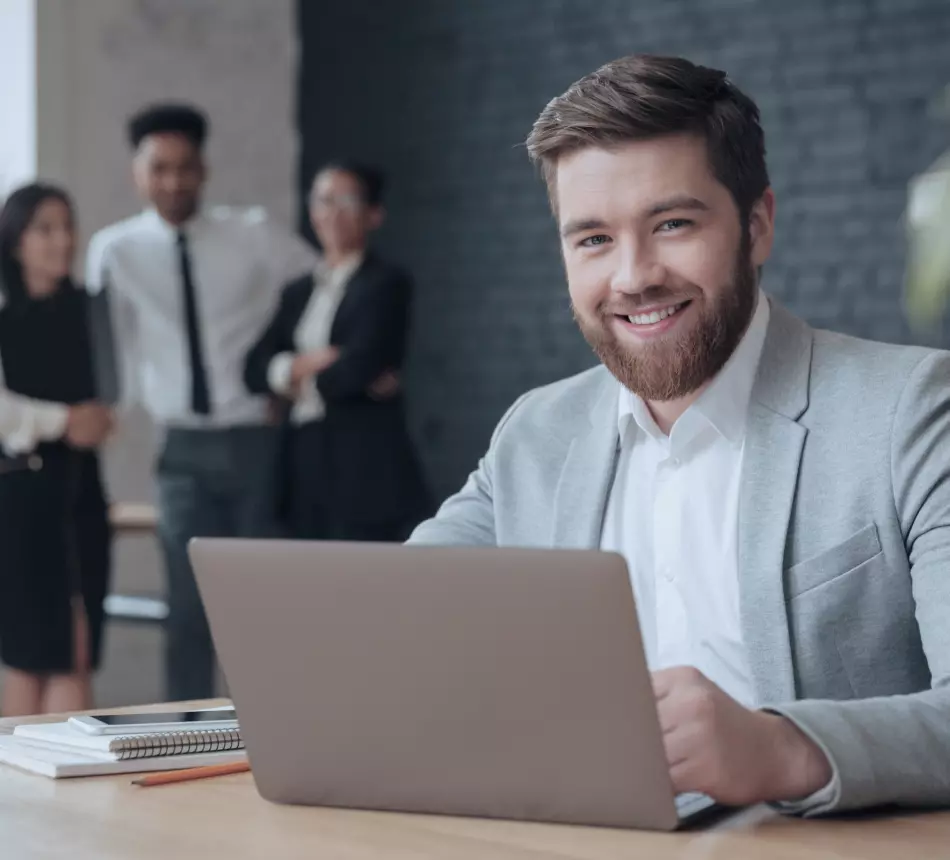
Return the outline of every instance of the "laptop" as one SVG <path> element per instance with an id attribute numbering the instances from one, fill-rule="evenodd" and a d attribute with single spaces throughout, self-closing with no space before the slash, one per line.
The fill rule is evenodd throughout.
<path id="1" fill-rule="evenodd" d="M 707 811 L 713 803 L 702 795 L 673 796 L 626 564 L 619 555 L 597 551 L 416 546 L 201 538 L 191 541 L 189 551 L 221 664 L 236 708 L 258 791 L 266 800 L 281 803 L 671 830 Z"/>

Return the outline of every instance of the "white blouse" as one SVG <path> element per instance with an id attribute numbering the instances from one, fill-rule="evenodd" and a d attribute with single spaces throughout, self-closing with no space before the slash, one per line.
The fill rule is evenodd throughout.
<path id="1" fill-rule="evenodd" d="M 346 286 L 362 263 L 363 255 L 354 255 L 333 268 L 318 266 L 314 274 L 314 289 L 294 332 L 295 353 L 286 352 L 275 355 L 268 365 L 268 384 L 273 392 L 289 397 L 291 390 L 291 368 L 295 355 L 324 349 L 330 345 L 330 334 L 336 313 L 345 294 Z M 322 419 L 325 414 L 325 403 L 311 380 L 308 384 L 302 385 L 295 400 L 291 415 L 292 423 L 297 425 Z"/>

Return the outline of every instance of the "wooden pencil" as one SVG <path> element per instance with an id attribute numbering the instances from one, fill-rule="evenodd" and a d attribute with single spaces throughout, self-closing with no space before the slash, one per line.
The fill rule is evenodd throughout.
<path id="1" fill-rule="evenodd" d="M 234 763 L 206 766 L 156 773 L 134 780 L 132 784 L 144 787 L 155 786 L 245 772 L 251 770 L 247 761 Z"/>

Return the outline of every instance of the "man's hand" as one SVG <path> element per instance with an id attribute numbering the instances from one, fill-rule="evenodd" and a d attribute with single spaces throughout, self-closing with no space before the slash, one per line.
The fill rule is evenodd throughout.
<path id="1" fill-rule="evenodd" d="M 114 424 L 113 412 L 109 407 L 94 401 L 86 401 L 69 407 L 64 437 L 68 444 L 76 448 L 85 449 L 95 448 L 102 444 L 112 431 Z"/>
<path id="2" fill-rule="evenodd" d="M 339 356 L 339 350 L 335 347 L 328 347 L 296 355 L 291 366 L 291 388 L 297 390 L 302 383 L 325 370 L 335 362 Z"/>
<path id="3" fill-rule="evenodd" d="M 399 376 L 393 371 L 386 371 L 371 384 L 368 393 L 371 398 L 377 400 L 386 400 L 398 394 L 401 388 L 401 381 Z"/>
<path id="4" fill-rule="evenodd" d="M 701 792 L 726 805 L 749 805 L 762 802 L 802 800 L 822 788 L 832 779 L 831 765 L 821 750 L 792 723 L 781 716 L 745 709 L 694 668 L 678 667 L 653 673 L 653 683 L 670 775 L 676 792 Z"/>

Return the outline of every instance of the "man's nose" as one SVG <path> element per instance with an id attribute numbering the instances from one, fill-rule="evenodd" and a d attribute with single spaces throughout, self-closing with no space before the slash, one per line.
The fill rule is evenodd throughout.
<path id="1" fill-rule="evenodd" d="M 632 295 L 640 294 L 652 287 L 665 283 L 667 274 L 665 268 L 656 258 L 647 246 L 631 241 L 620 241 L 615 256 L 615 264 L 610 281 L 611 292 Z"/>

